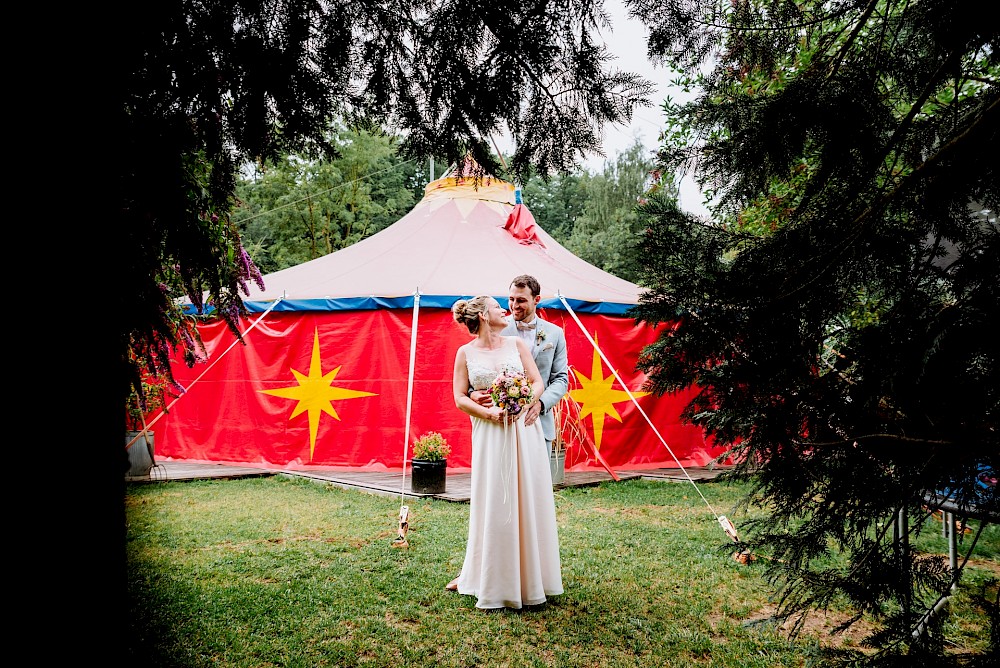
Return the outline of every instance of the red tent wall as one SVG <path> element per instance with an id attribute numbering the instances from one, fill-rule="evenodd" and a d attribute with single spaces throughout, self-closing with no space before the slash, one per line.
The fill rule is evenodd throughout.
<path id="1" fill-rule="evenodd" d="M 175 377 L 188 390 L 154 425 L 158 458 L 257 464 L 284 469 L 318 466 L 388 469 L 403 467 L 413 310 L 403 308 L 320 312 L 272 312 L 245 320 L 242 332 L 257 322 L 241 346 L 221 321 L 200 325 L 210 361 L 189 368 L 179 361 L 173 365 Z M 542 317 L 565 328 L 571 379 L 571 394 L 585 399 L 579 428 L 584 429 L 608 464 L 615 469 L 674 467 L 678 465 L 567 311 L 546 308 Z M 426 431 L 440 431 L 453 447 L 448 467 L 462 469 L 471 464 L 471 430 L 469 417 L 454 406 L 451 384 L 455 350 L 471 337 L 452 320 L 450 309 L 424 308 L 419 316 L 407 458 L 411 457 L 413 440 Z M 654 339 L 657 332 L 626 317 L 581 313 L 577 316 L 602 349 L 682 466 L 705 465 L 723 452 L 706 441 L 700 429 L 681 423 L 680 414 L 692 391 L 660 397 L 640 393 L 645 376 L 634 369 L 640 350 Z M 600 465 L 576 444 L 567 454 L 567 468 L 578 469 Z M 316 421 L 315 440 L 310 434 L 310 412 Z M 602 392 L 594 392 L 595 382 L 607 385 Z"/>

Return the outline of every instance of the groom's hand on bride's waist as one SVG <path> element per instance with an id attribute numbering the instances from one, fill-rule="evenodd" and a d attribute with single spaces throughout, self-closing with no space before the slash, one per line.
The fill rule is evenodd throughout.
<path id="1" fill-rule="evenodd" d="M 526 426 L 531 426 L 537 419 L 540 413 L 541 407 L 541 402 L 535 401 L 526 409 L 525 420 L 524 422 Z"/>

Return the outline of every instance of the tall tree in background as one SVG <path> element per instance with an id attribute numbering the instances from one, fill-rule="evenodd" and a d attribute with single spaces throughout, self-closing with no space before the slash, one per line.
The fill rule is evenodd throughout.
<path id="1" fill-rule="evenodd" d="M 756 482 L 750 502 L 768 510 L 764 521 L 747 525 L 746 548 L 773 558 L 765 563 L 781 587 L 781 612 L 788 615 L 823 607 L 840 596 L 884 622 L 871 640 L 880 651 L 871 660 L 894 665 L 945 665 L 962 659 L 945 655 L 940 615 L 925 614 L 948 595 L 959 574 L 907 548 L 900 512 L 913 532 L 927 519 L 925 496 L 943 490 L 995 520 L 1000 514 L 995 476 L 1000 467 L 997 323 L 1000 319 L 1000 174 L 1000 39 L 982 4 L 954 0 L 834 2 L 629 2 L 631 9 L 650 26 L 650 51 L 688 73 L 704 92 L 682 108 L 660 154 L 664 170 L 691 169 L 716 198 L 714 223 L 696 219 L 657 199 L 644 209 L 650 229 L 642 247 L 648 293 L 634 313 L 645 322 L 677 322 L 640 360 L 654 391 L 666 392 L 697 383 L 702 389 L 686 415 L 740 455 L 739 476 Z M 992 661 L 997 660 L 997 595 L 995 582 L 986 599 L 992 608 Z M 967 553 L 975 543 L 975 535 L 962 544 Z"/>
<path id="2" fill-rule="evenodd" d="M 557 174 L 547 180 L 535 175 L 523 186 L 523 201 L 531 211 L 536 221 L 548 233 L 564 246 L 571 235 L 575 221 L 582 214 L 586 199 L 584 181 L 587 175 L 586 170 L 574 170 L 573 172 Z"/>
<path id="3" fill-rule="evenodd" d="M 305 159 L 295 155 L 286 156 L 240 180 L 236 189 L 240 204 L 233 217 L 243 240 L 255 262 L 265 274 L 299 264 L 344 248 L 382 230 L 410 211 L 415 201 L 414 191 L 417 185 L 427 183 L 422 164 L 398 157 L 396 140 L 387 136 L 341 130 L 335 140 L 340 156 L 332 159 Z"/>
<path id="4" fill-rule="evenodd" d="M 585 196 L 582 214 L 575 219 L 572 231 L 564 245 L 574 254 L 590 263 L 624 279 L 635 282 L 639 277 L 630 259 L 634 254 L 634 248 L 641 239 L 645 224 L 635 210 L 648 194 L 654 182 L 654 162 L 640 142 L 636 141 L 631 147 L 616 156 L 614 160 L 605 162 L 603 171 L 594 175 L 588 174 L 581 180 L 581 188 Z M 676 198 L 676 188 L 671 192 Z"/>
<path id="5" fill-rule="evenodd" d="M 558 175 L 546 180 L 534 176 L 523 188 L 524 199 L 539 224 L 561 244 L 576 255 L 590 263 L 626 280 L 636 281 L 640 276 L 633 262 L 635 245 L 641 240 L 645 224 L 637 214 L 637 207 L 652 195 L 674 199 L 678 197 L 678 186 L 670 179 L 661 179 L 652 157 L 640 142 L 637 142 L 605 163 L 602 171 L 596 174 L 584 169 Z"/>

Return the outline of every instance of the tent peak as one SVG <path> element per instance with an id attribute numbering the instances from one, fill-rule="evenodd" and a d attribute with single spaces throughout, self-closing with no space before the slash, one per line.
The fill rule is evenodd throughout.
<path id="1" fill-rule="evenodd" d="M 471 155 L 467 155 L 460 163 L 453 163 L 440 178 L 452 177 L 461 180 L 465 179 L 480 180 L 500 180 L 494 175 L 485 171 L 481 166 Z"/>

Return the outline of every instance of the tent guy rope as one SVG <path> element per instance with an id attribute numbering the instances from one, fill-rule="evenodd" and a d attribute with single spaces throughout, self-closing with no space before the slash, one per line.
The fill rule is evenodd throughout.
<path id="1" fill-rule="evenodd" d="M 628 396 L 631 401 L 653 431 L 656 436 L 668 452 L 709 509 L 716 518 L 724 532 L 736 543 L 740 542 L 737 532 L 733 524 L 726 516 L 718 514 L 711 504 L 702 493 L 695 482 L 690 476 L 675 454 L 641 406 L 620 376 L 615 368 L 607 358 L 604 352 L 583 325 L 565 297 L 557 289 L 556 296 L 576 323 L 584 335 L 607 366 Z"/>
<path id="2" fill-rule="evenodd" d="M 241 332 L 240 336 L 220 355 L 196 378 L 191 382 L 181 395 L 177 397 L 166 406 L 162 408 L 160 412 L 147 425 L 143 417 L 144 426 L 142 431 L 138 432 L 136 436 L 125 445 L 127 451 L 140 437 L 144 437 L 148 430 L 158 421 L 183 397 L 187 395 L 191 388 L 199 381 L 227 354 L 248 334 L 260 323 L 260 321 L 284 299 L 287 295 L 283 295 L 273 301 L 271 305 L 263 312 L 254 321 L 245 331 Z"/>
<path id="3" fill-rule="evenodd" d="M 414 294 L 411 334 L 405 423 L 404 434 L 403 467 L 403 474 L 401 480 L 398 534 L 392 545 L 396 547 L 408 547 L 406 536 L 408 525 L 408 507 L 405 503 L 405 492 L 409 437 L 410 432 L 413 388 L 419 313 L 420 297 L 419 285 Z"/>

